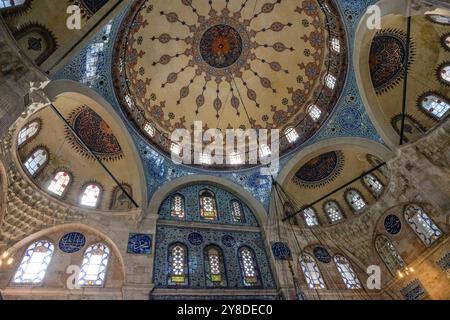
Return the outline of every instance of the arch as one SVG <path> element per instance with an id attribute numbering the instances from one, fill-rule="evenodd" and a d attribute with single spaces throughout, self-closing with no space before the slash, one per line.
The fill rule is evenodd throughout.
<path id="1" fill-rule="evenodd" d="M 63 231 L 70 231 L 77 230 L 89 232 L 95 234 L 107 244 L 119 262 L 121 275 L 126 283 L 126 273 L 125 262 L 119 248 L 110 237 L 100 230 L 88 225 L 80 223 L 71 223 L 67 224 L 63 224 L 44 229 L 34 233 L 16 242 L 11 248 L 7 249 L 11 256 L 15 254 L 18 250 L 28 244 L 38 240 L 46 237 L 46 235 Z"/>
<path id="2" fill-rule="evenodd" d="M 235 199 L 231 200 L 230 202 L 231 216 L 233 221 L 239 223 L 244 223 L 245 221 L 245 214 L 243 209 L 242 204 L 239 200 Z"/>
<path id="3" fill-rule="evenodd" d="M 430 246 L 437 240 L 441 237 L 443 233 L 435 223 L 429 216 L 422 207 L 416 204 L 407 204 L 404 209 L 404 217 L 406 221 L 411 228 L 419 238 L 426 246 Z"/>
<path id="4" fill-rule="evenodd" d="M 255 216 L 260 226 L 264 225 L 268 219 L 266 211 L 260 202 L 255 199 L 250 193 L 240 186 L 228 180 L 214 176 L 202 175 L 192 175 L 179 178 L 166 183 L 159 188 L 153 195 L 148 206 L 148 212 L 157 214 L 162 201 L 168 197 L 174 191 L 193 184 L 200 184 L 202 183 L 218 187 L 235 195 L 239 195 L 239 199 L 248 206 Z"/>
<path id="5" fill-rule="evenodd" d="M 103 189 L 101 185 L 97 183 L 93 182 L 89 182 L 84 185 L 80 196 L 80 205 L 85 207 L 92 208 L 98 208 L 101 204 L 103 192 Z"/>
<path id="6" fill-rule="evenodd" d="M 32 177 L 35 177 L 42 171 L 49 161 L 49 153 L 47 149 L 43 147 L 36 147 L 36 148 L 32 150 L 23 163 L 23 166 L 28 174 Z"/>
<path id="7" fill-rule="evenodd" d="M 310 289 L 326 289 L 325 283 L 322 276 L 315 259 L 310 255 L 304 252 L 299 258 L 301 267 L 307 284 Z"/>
<path id="8" fill-rule="evenodd" d="M 17 136 L 17 143 L 19 147 L 21 147 L 25 144 L 27 143 L 38 134 L 41 128 L 42 124 L 40 120 L 39 119 L 35 119 L 25 124 L 20 130 Z"/>
<path id="9" fill-rule="evenodd" d="M 105 282 L 106 275 L 108 264 L 110 257 L 110 250 L 108 246 L 102 243 L 97 243 L 90 246 L 85 250 L 78 280 L 78 284 L 81 286 L 103 286 Z"/>
<path id="10" fill-rule="evenodd" d="M 139 187 L 141 203 L 140 203 L 143 213 L 147 208 L 148 201 L 146 177 L 142 162 L 135 144 L 123 120 L 122 114 L 118 114 L 108 101 L 103 96 L 82 84 L 71 80 L 53 80 L 44 89 L 44 91 L 52 102 L 59 97 L 64 97 L 74 99 L 84 105 L 85 101 L 79 101 L 82 99 L 87 99 L 96 103 L 99 107 L 95 111 L 100 117 L 106 121 L 111 128 L 113 132 L 117 132 L 121 135 L 116 135 L 124 152 L 132 161 L 135 165 L 140 178 L 138 183 Z"/>
<path id="11" fill-rule="evenodd" d="M 361 193 L 357 189 L 351 188 L 352 189 L 348 189 L 345 193 L 345 198 L 347 203 L 350 207 L 355 213 L 359 212 L 365 208 L 366 208 L 368 203 L 367 202 L 363 197 Z"/>
<path id="12" fill-rule="evenodd" d="M 238 258 L 241 271 L 241 278 L 244 286 L 249 287 L 261 286 L 261 276 L 260 271 L 254 250 L 247 246 L 241 246 L 238 251 Z"/>
<path id="13" fill-rule="evenodd" d="M 215 193 L 208 189 L 204 189 L 199 192 L 199 201 L 200 213 L 200 217 L 205 220 L 211 220 L 215 221 L 219 220 L 217 205 L 217 200 L 215 195 Z"/>
<path id="14" fill-rule="evenodd" d="M 173 195 L 172 194 L 170 202 L 171 208 L 171 215 L 172 217 L 176 217 L 180 219 L 184 219 L 186 216 L 185 202 L 185 198 L 182 194 L 178 193 L 177 193 Z"/>
<path id="15" fill-rule="evenodd" d="M 356 273 L 355 272 L 349 260 L 342 255 L 336 254 L 333 259 L 338 270 L 345 285 L 346 285 L 347 289 L 361 289 L 361 284 Z"/>
<path id="16" fill-rule="evenodd" d="M 48 186 L 47 189 L 50 193 L 59 197 L 63 197 L 69 190 L 69 188 L 73 180 L 73 176 L 69 171 L 63 170 L 58 170 L 54 173 L 53 177 Z"/>
<path id="17" fill-rule="evenodd" d="M 403 268 L 406 264 L 398 252 L 395 246 L 387 236 L 383 235 L 377 235 L 375 239 L 375 248 L 379 255 L 381 259 L 385 264 L 387 268 L 391 273 L 394 277 L 396 274 L 396 272 Z"/>
<path id="18" fill-rule="evenodd" d="M 168 246 L 167 260 L 168 266 L 168 285 L 175 286 L 189 286 L 189 253 L 188 248 L 185 244 L 180 242 L 176 242 Z"/>
<path id="19" fill-rule="evenodd" d="M 383 184 L 374 173 L 370 173 L 370 174 L 365 175 L 362 179 L 363 184 L 371 193 L 377 200 L 381 195 L 385 189 L 385 187 Z"/>
<path id="20" fill-rule="evenodd" d="M 337 201 L 333 200 L 328 200 L 324 205 L 324 210 L 330 224 L 335 224 L 340 222 L 344 220 L 345 219 L 345 215 L 342 209 Z"/>
<path id="21" fill-rule="evenodd" d="M 277 180 L 279 184 L 283 185 L 293 178 L 296 172 L 309 160 L 319 156 L 324 153 L 330 152 L 348 147 L 354 148 L 363 152 L 372 154 L 384 161 L 387 161 L 395 156 L 395 154 L 387 148 L 381 144 L 369 139 L 353 137 L 347 137 L 345 138 L 335 138 L 322 141 L 306 147 L 295 154 L 288 162 L 280 172 L 277 177 Z"/>

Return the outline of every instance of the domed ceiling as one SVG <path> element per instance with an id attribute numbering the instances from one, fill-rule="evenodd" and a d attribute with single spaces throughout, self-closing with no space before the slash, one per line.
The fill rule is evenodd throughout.
<path id="1" fill-rule="evenodd" d="M 148 139 L 162 151 L 169 153 L 171 145 L 170 136 L 174 130 L 180 128 L 192 130 L 194 121 L 202 121 L 203 129 L 218 128 L 223 132 L 227 129 L 280 129 L 283 136 L 284 129 L 291 127 L 296 128 L 300 137 L 295 143 L 289 143 L 285 137 L 281 139 L 281 154 L 303 143 L 317 131 L 330 113 L 339 96 L 345 78 L 346 68 L 345 35 L 335 6 L 331 1 L 289 0 L 257 1 L 235 0 L 187 0 L 159 1 L 136 1 L 125 20 L 116 41 L 113 74 L 116 93 L 122 107 L 136 125 Z M 312 103 L 322 109 L 322 116 L 318 122 L 308 117 L 307 109 Z M 328 72 L 337 78 L 337 86 L 331 89 L 325 86 L 323 79 Z M 328 50 L 331 37 L 339 40 L 340 50 Z M 145 134 L 144 126 L 149 121 L 155 130 L 151 137 Z"/>

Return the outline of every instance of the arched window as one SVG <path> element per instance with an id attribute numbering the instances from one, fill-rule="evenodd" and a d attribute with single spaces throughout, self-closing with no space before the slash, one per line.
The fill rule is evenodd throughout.
<path id="1" fill-rule="evenodd" d="M 322 112 L 316 105 L 311 105 L 308 109 L 308 113 L 312 120 L 316 122 L 320 119 Z"/>
<path id="2" fill-rule="evenodd" d="M 332 38 L 331 41 L 331 48 L 334 52 L 339 53 L 340 53 L 340 40 L 337 38 Z"/>
<path id="3" fill-rule="evenodd" d="M 255 255 L 252 249 L 248 247 L 242 247 L 239 251 L 239 260 L 240 264 L 243 283 L 246 287 L 256 286 L 260 284 L 259 276 L 259 272 L 257 264 Z"/>
<path id="4" fill-rule="evenodd" d="M 14 7 L 20 6 L 24 4 L 26 0 L 0 0 L 0 9 Z"/>
<path id="5" fill-rule="evenodd" d="M 48 154 L 46 150 L 41 148 L 40 148 L 33 152 L 33 154 L 25 161 L 24 165 L 28 172 L 31 176 L 35 176 L 46 164 L 48 159 Z"/>
<path id="6" fill-rule="evenodd" d="M 171 199 L 171 216 L 177 218 L 181 219 L 185 218 L 185 201 L 184 197 L 180 194 L 175 194 Z"/>
<path id="7" fill-rule="evenodd" d="M 209 190 L 202 190 L 200 193 L 200 214 L 203 219 L 208 220 L 217 220 L 217 209 L 215 197 L 214 193 Z"/>
<path id="8" fill-rule="evenodd" d="M 98 204 L 101 191 L 100 186 L 92 183 L 87 185 L 84 189 L 81 200 L 81 205 L 94 208 L 97 207 Z"/>
<path id="9" fill-rule="evenodd" d="M 375 241 L 375 247 L 378 253 L 388 269 L 395 277 L 397 271 L 405 266 L 405 264 L 402 258 L 395 247 L 392 243 L 387 237 L 383 235 L 378 235 Z"/>
<path id="10" fill-rule="evenodd" d="M 70 184 L 71 178 L 70 174 L 68 172 L 64 171 L 58 171 L 60 172 L 56 173 L 49 186 L 48 187 L 48 191 L 58 196 L 62 196 L 67 189 L 68 185 Z"/>
<path id="11" fill-rule="evenodd" d="M 363 177 L 363 181 L 366 186 L 372 193 L 375 197 L 379 197 L 383 191 L 384 188 L 382 183 L 378 179 L 375 175 L 371 174 L 368 174 Z"/>
<path id="12" fill-rule="evenodd" d="M 287 139 L 289 143 L 294 143 L 300 138 L 296 129 L 294 128 L 287 128 L 285 132 L 286 139 Z"/>
<path id="13" fill-rule="evenodd" d="M 39 132 L 40 126 L 40 122 L 37 120 L 31 122 L 26 125 L 19 131 L 18 138 L 18 146 L 20 146 L 31 139 L 32 138 Z"/>
<path id="14" fill-rule="evenodd" d="M 379 165 L 381 165 L 383 162 L 381 160 L 374 156 L 370 154 L 367 154 L 366 156 L 367 160 L 372 167 L 375 168 L 377 167 L 380 166 L 379 169 L 378 168 L 377 172 L 380 172 L 383 176 L 388 177 L 388 173 L 386 169 L 386 165 L 382 166 Z"/>
<path id="15" fill-rule="evenodd" d="M 420 106 L 421 107 L 423 111 L 437 119 L 440 120 L 444 118 L 450 109 L 450 105 L 447 100 L 446 100 L 439 96 L 435 94 L 428 94 L 421 99 Z"/>
<path id="16" fill-rule="evenodd" d="M 450 84 L 450 64 L 447 63 L 447 64 L 442 65 L 439 69 L 439 74 L 440 80 L 441 80 L 446 84 Z"/>
<path id="17" fill-rule="evenodd" d="M 188 262 L 187 247 L 183 244 L 178 243 L 169 247 L 168 259 L 169 267 L 169 274 L 168 285 L 175 285 L 179 286 L 188 284 Z"/>
<path id="18" fill-rule="evenodd" d="M 34 243 L 28 247 L 16 272 L 12 281 L 17 284 L 38 284 L 42 283 L 51 260 L 54 250 L 54 245 L 50 242 L 45 240 L 41 240 Z"/>
<path id="19" fill-rule="evenodd" d="M 232 200 L 230 203 L 232 212 L 231 210 L 232 221 L 235 222 L 239 223 L 243 223 L 245 222 L 245 218 L 242 206 L 240 202 L 236 200 Z"/>
<path id="20" fill-rule="evenodd" d="M 445 49 L 450 50 L 450 34 L 447 33 L 442 36 L 442 44 L 444 45 Z"/>
<path id="21" fill-rule="evenodd" d="M 330 223 L 336 223 L 342 220 L 343 220 L 344 217 L 340 208 L 336 201 L 329 201 L 325 204 L 324 208 L 327 215 L 329 219 Z"/>
<path id="22" fill-rule="evenodd" d="M 450 25 L 450 17 L 444 15 L 434 14 L 426 14 L 427 18 L 433 22 L 440 24 L 446 25 Z"/>
<path id="23" fill-rule="evenodd" d="M 308 254 L 302 254 L 300 261 L 301 267 L 305 277 L 307 284 L 310 289 L 325 289 L 325 284 L 321 275 L 320 271 L 314 258 Z"/>
<path id="24" fill-rule="evenodd" d="M 325 77 L 325 84 L 328 88 L 333 89 L 335 88 L 336 82 L 337 80 L 335 76 L 330 74 L 327 74 Z"/>
<path id="25" fill-rule="evenodd" d="M 346 198 L 347 202 L 355 212 L 362 210 L 367 204 L 366 203 L 362 196 L 357 190 L 351 189 L 346 194 Z"/>
<path id="26" fill-rule="evenodd" d="M 435 223 L 434 223 L 420 206 L 413 204 L 409 204 L 405 209 L 404 213 L 405 219 L 417 235 L 426 246 L 430 246 L 434 242 L 442 236 L 442 232 Z"/>
<path id="27" fill-rule="evenodd" d="M 105 281 L 106 271 L 110 255 L 110 250 L 106 245 L 102 243 L 98 243 L 90 246 L 85 251 L 82 263 L 79 277 L 78 284 L 82 286 L 102 286 Z"/>
<path id="28" fill-rule="evenodd" d="M 310 227 L 316 226 L 319 224 L 318 221 L 316 213 L 314 209 L 315 208 L 309 207 L 305 209 L 304 208 L 303 213 L 306 225 Z"/>
<path id="29" fill-rule="evenodd" d="M 222 252 L 220 248 L 216 246 L 209 246 L 204 248 L 204 261 L 205 269 L 206 283 L 208 287 L 226 286 L 225 269 L 224 265 L 224 261 Z"/>
<path id="30" fill-rule="evenodd" d="M 341 276 L 348 290 L 349 289 L 359 289 L 361 288 L 361 284 L 349 261 L 344 257 L 339 255 L 334 256 L 334 261 Z"/>

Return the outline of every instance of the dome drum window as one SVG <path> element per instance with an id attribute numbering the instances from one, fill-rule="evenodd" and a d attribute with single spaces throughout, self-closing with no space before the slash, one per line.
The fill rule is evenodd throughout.
<path id="1" fill-rule="evenodd" d="M 38 149 L 34 151 L 31 155 L 24 163 L 24 165 L 27 171 L 30 175 L 34 177 L 35 176 L 39 173 L 48 162 L 48 151 L 42 148 L 38 148 Z"/>
<path id="2" fill-rule="evenodd" d="M 101 189 L 99 185 L 94 183 L 90 183 L 83 189 L 83 193 L 80 202 L 81 205 L 92 208 L 96 208 L 99 204 L 100 197 L 101 193 Z"/>

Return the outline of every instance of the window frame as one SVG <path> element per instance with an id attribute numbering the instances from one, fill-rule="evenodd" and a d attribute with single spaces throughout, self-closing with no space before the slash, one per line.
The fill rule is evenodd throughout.
<path id="1" fill-rule="evenodd" d="M 70 171 L 63 168 L 61 168 L 54 171 L 51 179 L 46 189 L 48 193 L 53 196 L 58 198 L 63 199 L 66 197 L 73 182 L 73 175 Z M 61 195 L 59 195 L 49 190 L 50 187 L 57 175 L 62 172 L 67 173 L 67 174 L 69 177 L 69 181 L 66 186 Z"/>
<path id="2" fill-rule="evenodd" d="M 78 277 L 77 282 L 80 287 L 87 288 L 103 288 L 106 286 L 108 269 L 110 265 L 111 255 L 112 257 L 112 251 L 108 245 L 106 243 L 102 242 L 95 242 L 87 246 L 87 247 L 83 253 L 82 260 L 79 266 L 80 266 L 80 273 Z M 104 278 L 101 284 L 97 285 L 98 284 L 81 284 L 80 281 L 82 281 L 82 272 L 84 264 L 83 263 L 86 257 L 87 251 L 93 247 L 98 245 L 102 245 L 109 252 L 106 252 L 106 262 L 104 271 L 100 272 L 97 273 L 97 280 L 101 273 L 104 273 Z M 102 261 L 103 263 L 105 253 L 104 249 L 103 251 L 102 257 Z"/>
<path id="3" fill-rule="evenodd" d="M 330 199 L 323 203 L 323 210 L 330 224 L 333 225 L 340 223 L 346 219 L 346 216 L 339 203 L 339 202 L 333 199 Z M 327 205 L 329 204 L 331 203 L 335 204 L 337 208 L 338 208 L 341 215 L 341 219 L 338 220 L 333 222 L 327 210 Z"/>
<path id="4" fill-rule="evenodd" d="M 357 189 L 355 188 L 351 188 L 347 190 L 346 189 L 344 196 L 345 200 L 347 204 L 351 209 L 354 213 L 360 213 L 366 209 L 369 205 L 368 201 L 364 198 L 363 194 Z M 359 202 L 360 201 L 361 201 L 365 204 L 361 208 L 357 208 L 353 205 L 352 204 L 350 198 L 349 200 L 350 193 L 354 193 L 358 195 L 360 198 Z"/>
<path id="5" fill-rule="evenodd" d="M 42 121 L 38 118 L 30 121 L 23 125 L 17 134 L 16 139 L 17 147 L 20 148 L 21 148 L 31 142 L 40 132 L 42 128 Z M 27 128 L 33 124 L 36 123 L 37 125 L 37 130 L 30 136 L 29 136 L 24 140 L 20 143 L 19 142 L 20 135 L 23 130 L 27 130 Z"/>
<path id="6" fill-rule="evenodd" d="M 169 287 L 189 287 L 190 280 L 189 265 L 189 249 L 187 245 L 182 242 L 172 242 L 167 248 L 167 264 L 168 264 L 167 280 L 166 282 Z M 172 255 L 173 249 L 178 246 L 182 247 L 184 251 L 184 262 L 183 269 L 184 275 L 183 273 L 184 281 L 182 282 L 177 282 L 172 280 L 172 277 L 177 276 L 173 274 L 173 268 L 172 259 L 173 253 Z"/>
<path id="7" fill-rule="evenodd" d="M 426 211 L 425 211 L 423 207 L 415 203 L 406 204 L 403 211 L 403 216 L 406 222 L 415 234 L 421 241 L 426 247 L 430 247 L 436 242 L 441 239 L 444 234 L 443 232 L 435 222 Z M 420 234 L 418 228 L 413 220 L 412 222 L 412 217 L 407 216 L 409 215 L 408 209 L 411 208 L 417 213 L 417 211 L 414 207 L 418 208 L 426 217 L 431 223 L 435 228 L 429 225 L 427 226 L 435 232 L 431 238 L 426 238 L 426 235 Z M 441 233 L 436 237 L 436 232 Z"/>
<path id="8" fill-rule="evenodd" d="M 258 288 L 262 286 L 261 273 L 255 251 L 250 246 L 246 245 L 241 245 L 237 251 L 239 267 L 240 267 L 240 274 L 241 284 L 246 288 Z M 245 275 L 245 268 L 242 255 L 243 250 L 247 250 L 250 252 L 253 262 L 253 266 L 255 274 L 254 281 L 252 278 L 253 284 L 247 280 L 251 278 Z"/>
<path id="9" fill-rule="evenodd" d="M 326 290 L 327 286 L 323 277 L 322 272 L 320 269 L 316 259 L 310 254 L 305 252 L 303 252 L 299 257 L 299 261 L 300 267 L 304 277 L 308 289 L 313 290 Z M 311 271 L 307 264 L 308 263 L 314 263 L 314 272 L 318 273 L 319 277 L 317 277 L 318 283 L 319 284 L 315 284 L 313 279 L 316 279 L 313 277 L 311 277 Z M 304 258 L 308 258 L 310 261 L 306 262 Z M 311 285 L 313 284 L 314 286 Z"/>
<path id="10" fill-rule="evenodd" d="M 81 192 L 79 198 L 78 204 L 82 207 L 88 209 L 98 209 L 101 205 L 102 203 L 104 190 L 102 185 L 97 182 L 93 181 L 86 183 L 81 187 Z M 99 189 L 99 194 L 97 198 L 97 202 L 95 206 L 91 206 L 83 204 L 83 198 L 86 190 L 89 185 L 96 185 Z"/>
<path id="11" fill-rule="evenodd" d="M 42 172 L 49 162 L 50 158 L 50 154 L 47 148 L 43 146 L 37 146 L 30 152 L 28 154 L 25 158 L 25 160 L 21 162 L 24 170 L 29 177 L 34 178 L 35 178 Z M 25 163 L 27 163 L 34 154 L 39 150 L 43 150 L 45 152 L 46 158 L 44 162 L 38 168 L 34 173 L 31 173 Z"/>
<path id="12" fill-rule="evenodd" d="M 203 221 L 217 222 L 221 219 L 219 219 L 219 214 L 216 196 L 214 192 L 207 188 L 200 190 L 198 197 L 199 205 L 199 209 L 200 219 Z M 204 215 L 203 203 L 202 199 L 208 197 L 212 198 L 212 202 L 213 208 L 215 211 L 215 217 L 213 218 L 212 216 L 210 217 Z M 208 193 L 212 196 L 208 196 L 204 194 Z"/>

